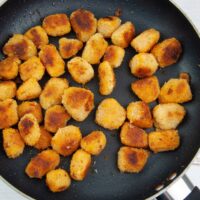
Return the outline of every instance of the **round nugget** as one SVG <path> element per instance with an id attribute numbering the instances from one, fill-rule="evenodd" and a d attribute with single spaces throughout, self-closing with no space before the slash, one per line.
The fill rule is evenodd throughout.
<path id="1" fill-rule="evenodd" d="M 10 99 L 14 97 L 15 97 L 16 93 L 16 88 L 17 90 L 16 83 L 12 81 L 2 81 L 4 82 L 0 82 L 0 99 L 1 101 L 6 99 Z"/>

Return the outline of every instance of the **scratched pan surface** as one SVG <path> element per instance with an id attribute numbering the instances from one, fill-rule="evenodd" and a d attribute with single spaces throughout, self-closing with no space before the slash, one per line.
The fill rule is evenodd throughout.
<path id="1" fill-rule="evenodd" d="M 63 0 L 52 2 L 52 0 L 9 0 L 0 10 L 0 48 L 13 33 L 22 33 L 29 28 L 35 25 L 40 24 L 43 18 L 48 14 L 63 12 L 69 15 L 74 10 L 82 7 L 91 10 L 95 14 L 97 18 L 113 14 L 118 7 L 122 10 L 122 21 L 130 20 L 135 24 L 137 33 L 148 28 L 153 27 L 161 31 L 161 39 L 174 36 L 178 38 L 182 43 L 184 52 L 179 62 L 175 65 L 162 70 L 158 70 L 156 74 L 159 78 L 161 84 L 172 77 L 178 77 L 179 73 L 183 71 L 189 72 L 192 78 L 191 84 L 194 97 L 192 102 L 184 104 L 187 110 L 187 115 L 180 127 L 181 145 L 179 149 L 173 152 L 162 153 L 158 154 L 151 154 L 149 161 L 144 170 L 138 174 L 125 174 L 119 173 L 116 163 L 118 150 L 121 145 L 118 136 L 119 131 L 109 131 L 102 128 L 94 123 L 95 109 L 84 122 L 78 123 L 72 120 L 68 123 L 80 126 L 84 136 L 91 131 L 98 129 L 104 131 L 107 137 L 108 142 L 106 148 L 100 156 L 93 158 L 94 163 L 86 179 L 82 182 L 77 182 L 73 181 L 71 186 L 67 191 L 56 194 L 51 193 L 47 188 L 44 180 L 31 180 L 25 175 L 24 170 L 30 158 L 36 155 L 37 151 L 30 148 L 26 148 L 22 156 L 14 160 L 9 159 L 6 157 L 2 147 L 2 138 L 0 138 L 0 175 L 6 180 L 19 190 L 33 198 L 38 199 L 59 200 L 63 199 L 74 200 L 97 200 L 104 199 L 108 200 L 115 199 L 133 200 L 148 198 L 156 193 L 155 187 L 161 184 L 167 185 L 171 182 L 167 179 L 171 174 L 175 172 L 179 175 L 187 166 L 190 162 L 199 148 L 200 140 L 200 123 L 199 119 L 200 109 L 200 88 L 199 84 L 200 76 L 200 69 L 197 64 L 200 64 L 200 40 L 191 25 L 181 13 L 168 1 L 153 0 L 149 1 L 145 0 L 134 0 L 130 1 L 110 0 L 89 1 L 85 0 Z M 128 62 L 135 53 L 133 49 L 127 48 L 125 58 L 121 67 L 115 70 L 117 80 L 117 84 L 115 90 L 109 97 L 115 97 L 125 108 L 129 102 L 137 100 L 130 90 L 130 84 L 135 78 L 129 73 Z M 93 80 L 86 85 L 95 93 L 95 101 L 96 107 L 103 98 L 98 92 L 98 84 L 97 75 Z M 69 158 L 62 158 L 61 167 L 69 171 Z M 63 76 L 69 79 L 71 85 L 76 85 L 67 73 Z M 50 78 L 46 75 L 41 82 L 41 86 Z M 51 42 L 57 44 L 57 38 L 50 38 Z M 74 34 L 70 34 L 69 37 L 74 37 Z"/>

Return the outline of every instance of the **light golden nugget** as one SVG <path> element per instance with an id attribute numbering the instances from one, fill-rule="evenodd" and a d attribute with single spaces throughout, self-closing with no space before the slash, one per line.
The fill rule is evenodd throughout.
<path id="1" fill-rule="evenodd" d="M 52 136 L 44 127 L 40 127 L 40 137 L 38 141 L 34 146 L 36 149 L 41 150 L 47 149 L 47 148 L 51 146 L 51 142 Z"/>
<path id="2" fill-rule="evenodd" d="M 4 46 L 3 49 L 3 53 L 8 56 L 16 56 L 21 60 L 26 60 L 33 56 L 34 56 L 37 54 L 37 50 L 36 47 L 33 42 L 26 37 L 26 36 L 19 34 L 14 34 L 8 41 Z"/>
<path id="3" fill-rule="evenodd" d="M 79 149 L 73 154 L 70 165 L 70 174 L 71 178 L 77 181 L 82 181 L 86 176 L 89 169 L 91 165 L 91 160 L 92 162 L 91 156 L 90 154 L 81 149 Z"/>
<path id="4" fill-rule="evenodd" d="M 151 76 L 153 77 L 149 77 L 134 81 L 131 85 L 131 88 L 134 93 L 143 101 L 147 103 L 149 103 L 155 101 L 158 97 L 160 93 L 160 87 L 158 79 L 156 76 Z"/>
<path id="5" fill-rule="evenodd" d="M 124 145 L 139 148 L 147 148 L 148 146 L 148 136 L 146 132 L 142 129 L 135 126 L 129 122 L 125 122 L 122 127 L 121 129 L 120 136 L 121 143 Z"/>
<path id="6" fill-rule="evenodd" d="M 92 12 L 89 11 L 84 9 L 79 9 L 72 12 L 72 14 L 70 16 L 70 21 L 73 29 L 76 34 L 77 38 L 83 42 L 89 41 L 87 40 L 96 32 L 97 26 L 97 20 Z"/>
<path id="7" fill-rule="evenodd" d="M 100 94 L 104 95 L 108 95 L 111 94 L 116 84 L 116 80 L 114 71 L 110 64 L 108 63 L 110 62 L 105 61 L 101 63 L 98 68 L 99 84 L 99 90 Z"/>
<path id="8" fill-rule="evenodd" d="M 160 104 L 154 107 L 153 111 L 154 125 L 158 128 L 164 130 L 176 129 L 183 119 L 186 113 L 184 107 L 176 103 L 169 103 L 165 104 Z"/>
<path id="9" fill-rule="evenodd" d="M 66 34 L 70 32 L 71 31 L 71 27 L 68 16 L 66 14 L 60 13 L 62 14 L 56 14 L 50 15 L 44 18 L 42 25 L 43 29 L 44 28 L 48 35 L 53 36 L 61 36 Z"/>
<path id="10" fill-rule="evenodd" d="M 166 130 L 164 131 L 158 131 L 152 132 L 148 134 L 149 146 L 151 150 L 155 153 L 159 152 L 168 151 L 174 150 L 179 147 L 180 143 L 180 139 L 179 135 L 178 130 Z"/>
<path id="11" fill-rule="evenodd" d="M 60 161 L 60 156 L 55 151 L 51 150 L 45 150 L 39 153 L 34 157 L 31 160 L 26 167 L 25 171 L 27 175 L 31 178 L 38 178 L 40 179 L 46 174 L 50 171 L 53 170 L 59 165 Z"/>
<path id="12" fill-rule="evenodd" d="M 14 97 L 15 97 L 16 93 L 16 83 L 12 81 L 2 81 L 4 82 L 0 82 L 0 98 L 1 102 L 3 100 L 10 99 Z"/>
<path id="13" fill-rule="evenodd" d="M 47 130 L 54 133 L 57 132 L 58 129 L 64 127 L 71 117 L 70 116 L 67 112 L 63 106 L 59 105 L 54 105 L 46 110 L 44 121 L 45 127 Z"/>
<path id="14" fill-rule="evenodd" d="M 94 72 L 93 68 L 87 61 L 80 57 L 73 57 L 67 64 L 68 70 L 74 80 L 75 81 L 81 84 L 84 84 L 90 81 L 94 76 Z"/>
<path id="15" fill-rule="evenodd" d="M 147 30 L 146 30 L 140 34 L 132 40 L 131 45 L 138 53 L 146 53 L 150 51 L 154 45 L 158 42 L 160 38 L 160 34 L 159 31 L 156 30 L 152 28 Z"/>
<path id="16" fill-rule="evenodd" d="M 46 183 L 49 189 L 53 192 L 60 192 L 65 190 L 69 187 L 71 183 L 71 179 L 67 172 L 65 170 L 61 169 L 56 169 L 54 170 L 53 170 L 47 173 L 46 178 Z"/>
<path id="17" fill-rule="evenodd" d="M 95 120 L 97 124 L 101 126 L 110 130 L 118 129 L 124 122 L 126 118 L 126 112 L 124 108 L 113 98 L 106 98 L 108 99 L 104 99 L 99 105 L 96 112 L 96 116 Z"/>
<path id="18" fill-rule="evenodd" d="M 119 151 L 118 152 L 118 167 L 121 172 L 136 173 L 141 172 L 139 171 L 143 170 L 143 169 L 147 162 L 149 156 L 149 152 L 146 150 L 129 147 L 121 147 Z"/>
<path id="19" fill-rule="evenodd" d="M 15 100 L 11 99 L 7 99 L 3 101 L 0 101 L 0 129 L 8 128 L 14 125 L 18 122 L 17 103 Z"/>
<path id="20" fill-rule="evenodd" d="M 22 102 L 18 107 L 18 113 L 20 119 L 22 117 L 26 114 L 30 113 L 34 115 L 38 122 L 38 123 L 42 122 L 43 118 L 42 114 L 42 110 L 40 104 L 35 101 L 24 101 L 26 102 Z"/>
<path id="21" fill-rule="evenodd" d="M 105 54 L 104 55 L 103 61 L 108 61 L 113 68 L 118 68 L 121 64 L 125 55 L 125 50 L 122 48 L 118 46 L 112 45 L 110 45 L 106 50 Z"/>
<path id="22" fill-rule="evenodd" d="M 27 38 L 28 38 L 34 43 L 36 47 L 40 49 L 43 45 L 47 45 L 49 42 L 49 41 L 46 31 L 40 26 L 36 26 L 31 28 L 24 34 Z"/>
<path id="23" fill-rule="evenodd" d="M 161 42 L 154 46 L 154 47 L 151 52 L 154 55 L 158 62 L 160 67 L 163 68 L 173 64 L 177 62 L 182 52 L 182 48 L 180 42 L 175 38 L 170 38 Z"/>
<path id="24" fill-rule="evenodd" d="M 137 77 L 142 78 L 146 77 L 151 76 L 155 73 L 158 68 L 158 64 L 153 54 L 149 53 L 139 53 L 132 57 L 132 59 L 130 61 L 129 66 L 133 75 Z"/>
<path id="25" fill-rule="evenodd" d="M 129 21 L 123 24 L 117 29 L 114 31 L 111 37 L 112 42 L 113 44 L 121 47 L 124 48 L 128 47 L 132 39 L 134 38 L 135 34 L 135 29 L 134 25 L 130 22 Z"/>
<path id="26" fill-rule="evenodd" d="M 41 80 L 45 72 L 45 68 L 38 57 L 34 56 L 30 58 L 19 66 L 19 70 L 20 78 L 24 81 L 28 80 L 30 78 L 35 78 L 37 80 Z"/>
<path id="27" fill-rule="evenodd" d="M 16 77 L 18 74 L 18 67 L 21 62 L 17 57 L 13 56 L 9 57 L 7 57 L 7 58 L 1 61 L 0 62 L 0 78 L 4 79 L 9 80 L 16 78 Z"/>
<path id="28" fill-rule="evenodd" d="M 88 116 L 93 109 L 94 107 L 94 94 L 89 90 L 83 88 L 75 87 L 70 87 L 67 89 L 65 89 L 64 94 L 62 98 L 62 103 L 67 111 L 71 116 L 74 120 L 79 121 L 84 121 Z"/>
<path id="29" fill-rule="evenodd" d="M 37 120 L 34 115 L 29 113 L 30 114 L 25 114 L 20 120 L 18 124 L 18 128 L 21 136 L 26 144 L 30 146 L 33 146 L 38 142 L 41 135 L 40 130 L 39 124 L 38 124 Z"/>
<path id="30" fill-rule="evenodd" d="M 153 121 L 151 113 L 149 106 L 145 102 L 141 101 L 136 101 L 138 102 L 132 102 L 128 105 L 127 110 L 127 117 L 132 124 L 141 128 L 151 128 L 153 125 Z"/>
<path id="31" fill-rule="evenodd" d="M 89 40 L 87 42 L 84 48 L 82 55 L 83 59 L 84 59 L 91 64 L 98 64 L 103 56 L 105 52 L 108 45 L 108 42 L 103 38 L 102 34 L 98 33 L 94 34 L 96 35 L 91 36 Z"/>
<path id="32" fill-rule="evenodd" d="M 106 138 L 105 134 L 101 131 L 92 131 L 91 133 L 86 136 L 82 138 L 81 143 L 81 148 L 92 155 L 98 155 L 102 152 L 106 145 Z"/>
<path id="33" fill-rule="evenodd" d="M 51 77 L 57 77 L 63 74 L 64 74 L 65 70 L 65 63 L 61 57 L 59 53 L 54 45 L 50 44 L 51 45 L 44 45 L 39 53 L 39 57 L 42 63 L 46 69 L 48 73 Z"/>
<path id="34" fill-rule="evenodd" d="M 71 125 L 70 125 L 63 128 L 58 129 L 57 133 L 53 136 L 51 143 L 52 148 L 57 152 L 63 156 L 68 156 L 72 154 L 73 152 L 77 150 L 80 144 L 81 138 L 82 140 L 82 135 L 80 130 L 78 127 Z"/>
<path id="35" fill-rule="evenodd" d="M 69 87 L 68 80 L 67 82 L 66 78 L 50 78 L 46 84 L 40 96 L 40 103 L 43 109 L 45 109 L 45 110 L 50 107 L 54 105 L 61 104 L 62 98 L 63 93 L 64 95 L 64 90 L 68 88 Z"/>
<path id="36" fill-rule="evenodd" d="M 25 100 L 29 100 L 37 98 L 40 96 L 42 90 L 38 82 L 35 78 L 31 78 L 27 80 L 20 85 L 16 93 L 16 95 L 17 99 L 22 101 Z"/>
<path id="37" fill-rule="evenodd" d="M 104 17 L 99 19 L 97 24 L 97 28 L 98 32 L 102 34 L 105 38 L 110 38 L 112 34 L 121 24 L 121 19 L 119 17 L 115 16 L 107 16 L 109 17 Z"/>
<path id="38" fill-rule="evenodd" d="M 21 155 L 23 152 L 25 146 L 23 141 L 17 129 L 9 128 L 3 130 L 3 146 L 7 156 L 10 158 L 15 158 Z"/>
<path id="39" fill-rule="evenodd" d="M 172 78 L 163 85 L 160 92 L 159 98 L 159 102 L 162 103 L 182 103 L 187 102 L 191 100 L 192 100 L 192 94 L 189 83 L 188 82 L 186 79 L 176 79 Z"/>
<path id="40" fill-rule="evenodd" d="M 71 57 L 76 55 L 78 52 L 79 51 L 81 50 L 83 46 L 83 42 L 79 40 L 75 39 L 74 39 L 63 38 L 59 39 L 59 48 L 60 56 L 61 54 L 62 58 L 67 59 Z"/>

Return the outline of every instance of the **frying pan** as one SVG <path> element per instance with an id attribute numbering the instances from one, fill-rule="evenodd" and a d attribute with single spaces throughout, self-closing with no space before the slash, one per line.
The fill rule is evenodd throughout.
<path id="1" fill-rule="evenodd" d="M 162 184 L 165 188 L 173 181 L 168 178 L 175 173 L 179 176 L 192 160 L 200 145 L 200 123 L 199 119 L 200 109 L 200 89 L 199 85 L 200 69 L 197 64 L 200 64 L 200 41 L 198 36 L 194 29 L 181 12 L 169 1 L 151 0 L 128 0 L 124 1 L 116 0 L 61 0 L 53 2 L 52 0 L 9 0 L 0 9 L 0 48 L 4 44 L 13 33 L 22 33 L 31 27 L 41 23 L 42 19 L 49 14 L 63 12 L 69 14 L 77 8 L 83 8 L 91 10 L 97 18 L 114 14 L 115 10 L 120 8 L 122 12 L 121 18 L 124 22 L 130 20 L 135 24 L 137 33 L 152 27 L 161 31 L 161 40 L 170 37 L 175 37 L 179 39 L 183 45 L 183 54 L 177 64 L 158 71 L 156 73 L 161 85 L 170 78 L 178 76 L 180 72 L 188 72 L 191 76 L 191 86 L 194 97 L 192 101 L 184 104 L 187 111 L 187 115 L 179 128 L 181 140 L 181 147 L 174 151 L 155 154 L 151 153 L 148 163 L 142 172 L 137 174 L 132 174 L 120 173 L 117 167 L 117 152 L 121 145 L 119 139 L 119 131 L 108 131 L 94 123 L 95 109 L 84 122 L 80 123 L 71 120 L 69 124 L 79 125 L 84 136 L 93 130 L 103 130 L 107 137 L 107 146 L 100 156 L 93 157 L 93 164 L 85 180 L 81 182 L 73 181 L 71 186 L 68 190 L 61 193 L 53 194 L 47 188 L 44 180 L 29 179 L 24 172 L 25 167 L 31 158 L 38 153 L 37 150 L 27 147 L 22 156 L 14 160 L 7 158 L 2 147 L 2 138 L 0 138 L 0 174 L 5 180 L 24 193 L 33 198 L 38 199 L 59 200 L 63 199 L 74 200 L 100 200 L 104 199 L 109 200 L 113 199 L 117 200 L 142 199 L 148 198 L 157 193 L 156 187 Z M 126 55 L 121 67 L 115 70 L 117 82 L 115 90 L 109 97 L 115 98 L 125 107 L 132 101 L 138 100 L 130 90 L 130 83 L 136 79 L 130 73 L 128 65 L 129 60 L 136 52 L 130 47 L 126 49 Z M 86 86 L 93 91 L 95 95 L 95 103 L 96 107 L 104 97 L 98 94 L 98 79 L 96 73 L 95 78 Z M 69 171 L 70 158 L 61 158 L 61 167 Z M 68 72 L 63 76 L 69 80 L 71 85 L 81 86 L 73 82 Z M 39 83 L 43 86 L 45 82 L 49 79 L 48 75 Z M 51 43 L 57 44 L 57 39 L 50 38 Z M 72 32 L 68 37 L 75 37 Z M 157 103 L 151 103 L 151 108 Z M 97 72 L 97 66 L 94 66 L 95 71 Z M 17 79 L 18 84 L 21 81 Z M 0 57 L 3 58 L 3 53 Z"/>

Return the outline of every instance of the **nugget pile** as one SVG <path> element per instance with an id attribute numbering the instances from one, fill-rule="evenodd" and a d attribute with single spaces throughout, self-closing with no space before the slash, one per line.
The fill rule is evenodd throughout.
<path id="1" fill-rule="evenodd" d="M 52 14 L 44 18 L 42 24 L 31 28 L 23 34 L 14 34 L 3 47 L 3 52 L 7 57 L 0 62 L 0 129 L 2 129 L 4 151 L 9 158 L 16 158 L 22 154 L 26 145 L 33 147 L 40 151 L 26 166 L 25 173 L 31 178 L 41 178 L 46 176 L 46 184 L 52 192 L 60 192 L 67 189 L 71 183 L 71 178 L 77 181 L 83 181 L 92 163 L 92 157 L 100 154 L 106 146 L 106 136 L 102 131 L 94 130 L 84 137 L 79 127 L 70 124 L 70 118 L 80 122 L 84 121 L 95 107 L 94 102 L 94 93 L 90 90 L 83 87 L 77 87 L 71 86 L 68 80 L 62 76 L 67 69 L 73 80 L 80 84 L 85 84 L 94 78 L 93 64 L 98 64 L 99 93 L 105 96 L 110 95 L 116 87 L 115 68 L 121 67 L 125 54 L 125 48 L 131 45 L 137 53 L 132 58 L 129 64 L 131 73 L 139 79 L 130 84 L 132 91 L 140 100 L 128 104 L 126 109 L 114 98 L 106 98 L 97 106 L 95 121 L 101 127 L 111 130 L 120 129 L 120 140 L 123 145 L 118 152 L 118 167 L 121 172 L 137 173 L 141 171 L 147 162 L 151 149 L 154 153 L 176 149 L 181 142 L 177 128 L 186 114 L 185 108 L 180 103 L 189 102 L 192 98 L 188 75 L 184 73 L 178 78 L 173 77 L 160 87 L 159 81 L 155 74 L 159 67 L 164 68 L 177 62 L 182 52 L 181 43 L 175 38 L 169 38 L 160 42 L 160 32 L 152 28 L 145 31 L 136 36 L 134 24 L 130 21 L 124 22 L 117 16 L 104 17 L 97 20 L 94 14 L 87 10 L 79 9 L 71 13 L 69 17 L 63 13 Z M 59 168 L 60 156 L 66 157 L 72 155 L 69 175 L 66 170 Z M 50 77 L 43 89 L 39 82 L 46 73 Z M 49 36 L 58 38 L 59 48 L 49 42 Z M 151 110 L 148 104 L 157 99 L 159 103 Z M 65 36 L 71 31 L 75 32 L 77 38 L 69 38 Z M 148 133 L 145 129 L 155 127 L 155 131 Z M 15 83 L 19 78 L 23 81 L 19 86 Z"/>

